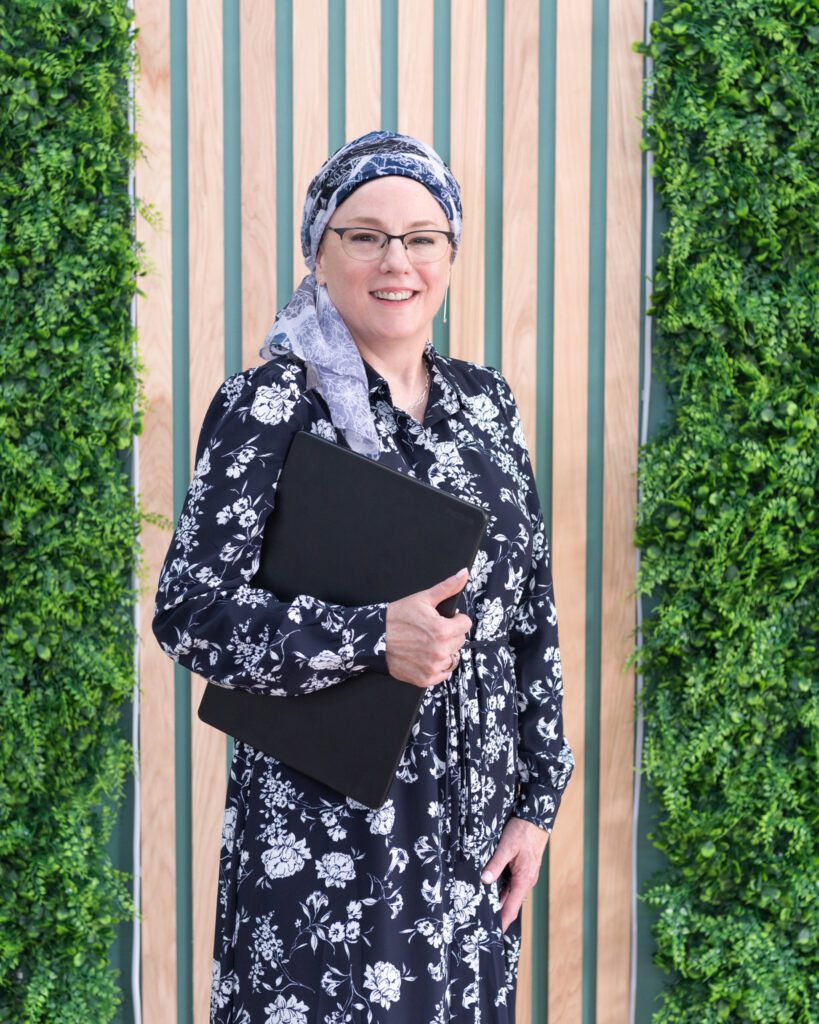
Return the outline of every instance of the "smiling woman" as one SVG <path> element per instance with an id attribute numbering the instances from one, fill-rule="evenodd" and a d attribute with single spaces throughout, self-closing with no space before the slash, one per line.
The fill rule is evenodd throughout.
<path id="1" fill-rule="evenodd" d="M 438 354 L 430 339 L 432 320 L 443 298 L 461 234 L 459 186 L 438 155 L 415 139 L 377 131 L 344 146 L 324 164 L 308 190 L 301 239 L 309 273 L 277 318 L 262 350 L 268 361 L 225 380 L 207 412 L 197 451 L 195 473 L 160 577 L 153 630 L 165 652 L 179 663 L 221 685 L 294 699 L 371 669 L 424 689 L 422 706 L 384 804 L 370 809 L 241 742 L 235 742 L 224 815 L 211 1001 L 211 1024 L 445 1024 L 513 1024 L 520 942 L 520 906 L 537 879 L 539 864 L 574 762 L 562 728 L 562 678 L 549 550 L 537 489 L 514 397 L 500 371 Z M 382 464 L 477 505 L 490 513 L 490 523 L 471 568 L 396 601 L 347 607 L 301 593 L 289 602 L 250 584 L 259 566 L 263 532 L 290 444 L 300 429 L 377 458 Z M 446 618 L 436 610 L 445 597 L 461 594 L 464 610 Z"/>

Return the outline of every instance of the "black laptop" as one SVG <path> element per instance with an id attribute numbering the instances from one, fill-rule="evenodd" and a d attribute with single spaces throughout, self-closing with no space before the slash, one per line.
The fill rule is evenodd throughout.
<path id="1" fill-rule="evenodd" d="M 249 584 L 272 591 L 279 600 L 289 600 L 299 594 L 309 594 L 326 601 L 351 606 L 396 600 L 435 584 L 473 562 L 490 518 L 482 508 L 408 475 L 306 431 L 297 432 L 288 451 L 276 491 L 275 508 L 265 524 L 259 570 Z M 198 711 L 200 719 L 371 808 L 384 803 L 425 693 L 424 689 L 382 674 L 367 671 L 314 693 L 284 697 L 269 696 L 208 682 Z M 441 615 L 454 616 L 460 595 L 454 595 L 437 607 Z"/>

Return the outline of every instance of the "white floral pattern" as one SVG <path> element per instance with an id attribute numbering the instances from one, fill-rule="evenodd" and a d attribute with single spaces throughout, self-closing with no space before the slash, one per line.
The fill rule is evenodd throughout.
<path id="1" fill-rule="evenodd" d="M 389 1009 L 392 1003 L 400 999 L 401 975 L 398 969 L 391 963 L 384 961 L 378 961 L 374 966 L 366 965 L 364 987 L 371 990 L 371 999 L 373 1003 L 382 1005 L 385 1009 Z"/>
<path id="2" fill-rule="evenodd" d="M 296 996 L 285 997 L 279 994 L 271 1005 L 265 1006 L 265 1011 L 268 1015 L 265 1024 L 308 1024 L 308 1006 L 300 1001 Z"/>
<path id="3" fill-rule="evenodd" d="M 344 888 L 347 882 L 352 881 L 355 876 L 354 862 L 351 856 L 341 852 L 332 852 L 326 854 L 315 863 L 319 879 L 323 879 L 327 887 L 333 887 Z"/>
<path id="4" fill-rule="evenodd" d="M 298 840 L 292 832 L 274 834 L 270 846 L 262 852 L 262 861 L 269 877 L 274 878 L 289 877 L 302 869 L 306 860 L 311 857 L 310 851 L 303 840 Z"/>
<path id="5" fill-rule="evenodd" d="M 461 601 L 474 626 L 452 677 L 427 692 L 387 800 L 376 811 L 344 797 L 239 741 L 234 748 L 223 823 L 210 1024 L 512 1024 L 520 945 L 520 917 L 501 933 L 499 894 L 503 879 L 486 886 L 478 877 L 511 814 L 550 830 L 574 763 L 562 729 L 562 677 L 549 553 L 539 500 L 518 414 L 509 386 L 499 371 L 439 355 L 429 342 L 424 354 L 432 373 L 429 402 L 421 424 L 393 406 L 387 382 L 366 365 L 383 463 L 484 507 L 491 519 Z M 306 429 L 342 445 L 321 395 L 306 386 L 304 361 L 290 352 L 225 380 L 207 411 L 196 454 L 195 471 L 159 580 L 153 629 L 165 653 L 190 670 L 228 686 L 290 696 L 330 686 L 365 670 L 386 672 L 385 603 L 345 608 L 302 594 L 288 602 L 249 584 L 258 567 L 264 523 L 273 508 L 279 473 L 294 433 Z"/>

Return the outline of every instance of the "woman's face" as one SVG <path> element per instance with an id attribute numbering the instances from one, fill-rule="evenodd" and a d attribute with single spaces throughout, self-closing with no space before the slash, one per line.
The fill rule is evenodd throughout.
<path id="1" fill-rule="evenodd" d="M 377 351 L 395 343 L 417 343 L 420 349 L 431 334 L 432 321 L 443 300 L 449 279 L 451 250 L 438 261 L 429 263 L 412 263 L 403 245 L 393 238 L 370 263 L 357 260 L 346 254 L 337 233 L 325 230 L 316 258 L 316 279 L 326 284 L 329 295 L 355 341 Z M 426 187 L 413 179 L 397 176 L 389 176 L 369 181 L 355 190 L 335 211 L 327 227 L 367 226 L 380 229 L 391 234 L 400 234 L 418 228 L 450 229 L 444 211 Z M 378 298 L 375 292 L 393 292 L 412 291 L 411 297 L 400 301 Z"/>

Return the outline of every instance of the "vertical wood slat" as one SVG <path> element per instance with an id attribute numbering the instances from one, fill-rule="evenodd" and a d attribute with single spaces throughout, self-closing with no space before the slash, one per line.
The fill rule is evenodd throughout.
<path id="1" fill-rule="evenodd" d="M 300 235 L 302 211 L 308 185 L 328 156 L 328 49 L 329 29 L 326 0 L 298 0 L 293 6 L 293 110 L 292 119 L 293 141 L 293 217 L 294 221 L 293 278 L 295 288 L 308 272 L 301 249 Z"/>
<path id="2" fill-rule="evenodd" d="M 517 0 L 513 16 L 504 18 L 503 239 L 502 304 L 502 369 L 516 398 L 533 465 L 536 461 L 537 259 L 537 234 L 532 225 L 537 225 L 538 181 L 538 147 L 537 142 L 539 9 L 538 0 Z M 532 977 L 531 946 L 531 904 L 527 902 L 522 922 L 523 941 L 517 990 L 516 1019 L 522 1024 L 530 1024 Z"/>
<path id="3" fill-rule="evenodd" d="M 460 250 L 453 266 L 448 306 L 451 311 L 450 352 L 452 356 L 480 364 L 484 363 L 484 203 L 485 199 L 486 5 L 485 0 L 452 0 L 451 63 L 451 168 L 461 187 L 464 227 Z"/>
<path id="4" fill-rule="evenodd" d="M 588 0 L 557 6 L 555 189 L 553 526 L 554 577 L 565 685 L 564 726 L 575 755 L 576 771 L 563 801 L 551 841 L 549 884 L 549 1024 L 580 1024 L 582 1011 L 583 931 L 584 797 L 587 491 L 589 246 L 591 67 L 592 3 Z"/>
<path id="5" fill-rule="evenodd" d="M 433 0 L 398 0 L 399 5 L 398 50 L 398 131 L 413 136 L 431 145 L 433 138 L 433 36 L 434 14 Z"/>
<path id="6" fill-rule="evenodd" d="M 247 368 L 262 362 L 259 350 L 276 314 L 276 169 L 275 12 L 268 0 L 244 0 L 240 6 L 241 85 L 242 249 L 242 367 Z"/>
<path id="7" fill-rule="evenodd" d="M 345 141 L 348 142 L 381 127 L 381 9 L 380 0 L 346 0 L 346 88 Z"/>
<path id="8" fill-rule="evenodd" d="M 138 486 L 146 510 L 173 519 L 172 424 L 172 354 L 170 30 L 169 6 L 156 0 L 139 0 L 135 5 L 136 41 L 140 70 L 136 81 L 137 133 L 145 151 L 135 167 L 136 193 L 143 201 L 153 204 L 161 221 L 153 228 L 141 217 L 136 218 L 136 234 L 154 271 L 142 281 L 136 303 L 140 355 L 145 365 L 146 412 L 138 446 Z M 170 541 L 169 532 L 146 522 L 141 531 L 139 618 L 140 624 L 140 669 L 141 905 L 141 952 L 143 976 L 152 978 L 143 991 L 142 1004 L 144 1024 L 166 1024 L 169 1007 L 176 1007 L 176 958 L 175 873 L 174 666 L 155 641 L 151 630 L 156 583 Z"/>
<path id="9" fill-rule="evenodd" d="M 522 905 L 521 924 L 522 945 L 518 968 L 515 1009 L 517 1024 L 546 1024 L 533 1019 L 532 995 L 533 989 L 533 972 L 541 967 L 533 964 L 532 955 L 532 941 L 533 913 L 531 899 L 527 899 Z"/>
<path id="10" fill-rule="evenodd" d="M 601 635 L 605 638 L 601 652 L 599 847 L 598 872 L 597 1003 L 595 1020 L 601 1024 L 627 1024 L 629 1015 L 633 723 L 634 672 L 623 667 L 633 647 L 635 556 L 632 540 L 636 513 L 636 481 L 638 442 L 641 234 L 641 110 L 642 66 L 629 45 L 642 34 L 642 10 L 628 0 L 613 0 L 609 10 L 609 69 L 607 125 L 606 331 Z"/>
<path id="11" fill-rule="evenodd" d="M 504 23 L 504 155 L 503 198 L 502 369 L 515 395 L 533 463 L 536 459 L 535 443 L 536 435 L 537 281 L 537 255 L 538 151 L 536 127 L 538 123 L 538 42 L 539 10 L 537 0 L 516 0 L 513 16 L 506 16 Z"/>
<path id="12" fill-rule="evenodd" d="M 224 227 L 222 6 L 205 0 L 188 0 L 189 227 L 190 363 L 190 471 L 192 476 L 195 451 L 206 409 L 224 377 Z M 207 1024 L 210 1004 L 210 981 L 213 950 L 220 839 L 225 793 L 226 736 L 202 724 L 196 713 L 206 680 L 193 675 L 191 689 L 191 750 L 193 921 L 193 1017 L 196 1024 Z"/>

